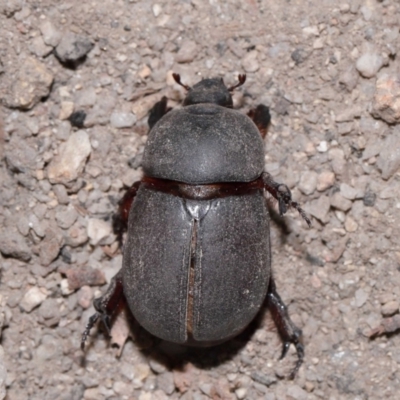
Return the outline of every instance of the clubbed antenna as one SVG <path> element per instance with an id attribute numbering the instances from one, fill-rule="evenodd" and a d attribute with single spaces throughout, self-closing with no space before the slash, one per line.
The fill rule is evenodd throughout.
<path id="1" fill-rule="evenodd" d="M 238 80 L 239 82 L 235 85 L 227 89 L 230 91 L 230 92 L 237 88 L 241 86 L 245 83 L 246 79 L 246 75 L 244 74 L 239 74 L 238 76 Z"/>
<path id="2" fill-rule="evenodd" d="M 173 73 L 172 75 L 176 83 L 180 85 L 186 89 L 186 90 L 190 90 L 191 89 L 190 86 L 183 84 L 181 81 L 180 75 L 176 73 Z"/>

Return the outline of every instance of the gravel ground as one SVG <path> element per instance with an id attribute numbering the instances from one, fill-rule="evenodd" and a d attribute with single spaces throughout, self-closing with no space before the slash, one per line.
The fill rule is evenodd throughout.
<path id="1" fill-rule="evenodd" d="M 270 399 L 395 399 L 400 391 L 400 336 L 395 333 L 399 324 L 400 272 L 400 70 L 398 61 L 400 14 L 399 0 L 352 0 L 347 3 L 330 0 L 295 0 L 280 2 L 247 0 L 169 1 L 104 0 L 100 1 L 0 0 L 0 96 L 3 107 L 0 116 L 0 258 L 2 281 L 0 299 L 0 399 L 140 399 Z M 269 313 L 262 313 L 256 323 L 236 339 L 213 349 L 192 351 L 160 342 L 135 325 L 124 347 L 112 346 L 101 328 L 92 330 L 85 353 L 80 350 L 80 335 L 92 311 L 92 299 L 105 291 L 105 285 L 121 266 L 122 257 L 110 221 L 124 190 L 141 177 L 141 156 L 147 137 L 147 112 L 165 94 L 171 106 L 178 106 L 186 92 L 172 81 L 172 72 L 180 73 L 183 82 L 191 86 L 203 77 L 221 76 L 229 84 L 234 84 L 239 73 L 247 73 L 247 83 L 234 94 L 235 105 L 245 112 L 261 102 L 271 107 L 272 121 L 266 140 L 265 168 L 277 180 L 285 183 L 314 220 L 311 230 L 294 211 L 272 223 L 273 267 L 278 289 L 295 323 L 303 329 L 306 358 L 294 381 L 286 379 L 297 358 L 292 348 L 284 361 L 278 361 L 282 345 Z M 116 324 L 113 342 L 122 344 L 128 335 L 122 318 Z"/>

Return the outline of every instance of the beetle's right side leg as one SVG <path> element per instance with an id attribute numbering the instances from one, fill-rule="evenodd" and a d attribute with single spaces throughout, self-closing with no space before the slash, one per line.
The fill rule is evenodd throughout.
<path id="1" fill-rule="evenodd" d="M 253 121 L 259 130 L 262 137 L 263 138 L 265 137 L 269 126 L 270 125 L 271 117 L 269 110 L 269 108 L 263 104 L 259 104 L 255 109 L 251 109 L 248 113 L 248 115 Z"/>
<path id="2" fill-rule="evenodd" d="M 282 217 L 287 211 L 288 207 L 292 207 L 296 209 L 309 226 L 311 228 L 311 221 L 308 217 L 304 211 L 297 202 L 292 201 L 292 197 L 290 189 L 285 184 L 281 184 L 273 180 L 272 176 L 269 173 L 265 172 L 262 175 L 264 185 L 264 189 L 270 193 L 274 198 L 278 200 L 279 208 L 279 212 Z"/>
<path id="3" fill-rule="evenodd" d="M 290 379 L 293 379 L 298 371 L 303 362 L 304 356 L 304 347 L 301 342 L 302 332 L 291 320 L 287 311 L 287 308 L 277 292 L 275 283 L 273 277 L 271 276 L 268 289 L 267 298 L 267 306 L 271 312 L 274 321 L 277 327 L 279 333 L 283 341 L 283 348 L 281 356 L 281 359 L 285 357 L 290 346 L 290 344 L 294 344 L 297 352 L 298 360 L 290 375 Z"/>
<path id="4" fill-rule="evenodd" d="M 172 109 L 167 107 L 167 97 L 163 96 L 161 100 L 156 103 L 149 112 L 148 123 L 150 130 L 151 130 L 156 123 L 168 112 Z"/>
<path id="5" fill-rule="evenodd" d="M 122 267 L 119 272 L 113 277 L 107 290 L 104 295 L 94 300 L 93 304 L 97 312 L 91 316 L 82 335 L 81 342 L 81 348 L 84 349 L 86 340 L 92 328 L 99 318 L 101 319 L 108 333 L 110 334 L 110 326 L 111 318 L 118 309 L 124 305 L 125 299 L 123 292 L 122 275 Z"/>

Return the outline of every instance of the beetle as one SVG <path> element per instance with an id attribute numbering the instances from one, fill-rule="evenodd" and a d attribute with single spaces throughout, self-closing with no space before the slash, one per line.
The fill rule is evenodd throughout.
<path id="1" fill-rule="evenodd" d="M 129 189 L 121 201 L 115 225 L 120 235 L 127 229 L 127 237 L 123 250 L 123 266 L 112 280 L 105 294 L 94 301 L 96 313 L 90 317 L 81 342 L 83 348 L 90 330 L 100 317 L 109 332 L 111 317 L 122 301 L 126 302 L 132 314 L 142 327 L 157 337 L 168 341 L 191 346 L 210 346 L 219 344 L 239 334 L 255 317 L 265 300 L 283 341 L 282 359 L 286 354 L 291 343 L 297 350 L 297 362 L 291 373 L 293 378 L 303 362 L 304 348 L 301 342 L 301 330 L 291 321 L 286 308 L 277 291 L 271 269 L 271 256 L 269 216 L 264 191 L 270 192 L 278 201 L 280 215 L 284 215 L 289 207 L 296 208 L 310 226 L 310 221 L 298 204 L 292 200 L 289 188 L 274 181 L 264 169 L 264 151 L 263 140 L 270 121 L 269 108 L 261 104 L 246 115 L 234 110 L 231 92 L 245 83 L 246 75 L 239 75 L 237 85 L 228 88 L 220 78 L 204 79 L 192 87 L 182 84 L 178 74 L 173 74 L 175 81 L 188 91 L 181 109 L 172 110 L 167 107 L 167 100 L 164 96 L 150 111 L 148 122 L 150 129 L 142 161 L 144 176 Z"/>

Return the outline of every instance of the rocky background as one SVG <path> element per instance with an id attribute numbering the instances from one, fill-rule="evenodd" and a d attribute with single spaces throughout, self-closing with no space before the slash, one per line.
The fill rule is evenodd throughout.
<path id="1" fill-rule="evenodd" d="M 40 0 L 0 0 L 0 97 L 3 106 L 0 117 L 0 261 L 1 267 L 0 326 L 2 330 L 0 353 L 0 399 L 61 400 L 77 399 L 185 399 L 396 399 L 400 389 L 400 345 L 399 324 L 400 278 L 400 90 L 399 45 L 400 8 L 398 0 L 290 0 L 282 2 L 262 0 L 159 0 L 155 2 L 134 0 L 70 1 Z M 280 362 L 281 342 L 267 311 L 242 336 L 212 350 L 190 351 L 158 341 L 136 327 L 124 347 L 112 346 L 101 328 L 92 330 L 85 353 L 80 350 L 80 337 L 89 316 L 93 313 L 92 301 L 121 266 L 121 253 L 111 227 L 111 218 L 125 189 L 141 177 L 141 156 L 147 137 L 147 112 L 165 94 L 171 106 L 178 106 L 186 92 L 172 81 L 172 72 L 180 73 L 185 84 L 192 85 L 204 77 L 222 76 L 227 84 L 235 84 L 238 73 L 247 73 L 247 84 L 235 92 L 235 105 L 244 112 L 262 102 L 271 108 L 272 123 L 265 141 L 265 168 L 277 180 L 286 183 L 314 220 L 311 230 L 294 210 L 283 219 L 272 217 L 273 269 L 279 290 L 295 323 L 303 329 L 306 354 L 304 364 L 293 381 L 286 379 L 296 360 L 294 349 Z M 112 342 L 122 344 L 128 334 L 123 323 L 117 322 Z"/>

